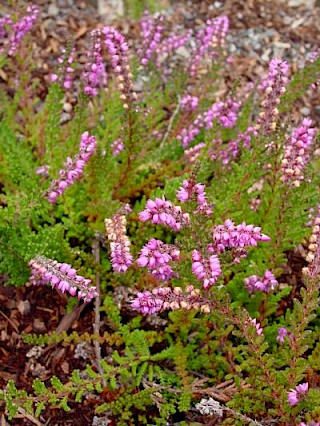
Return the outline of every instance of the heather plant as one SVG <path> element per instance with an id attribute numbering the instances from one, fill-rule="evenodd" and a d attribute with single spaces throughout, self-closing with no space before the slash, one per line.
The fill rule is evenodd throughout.
<path id="1" fill-rule="evenodd" d="M 83 359 L 85 368 L 73 370 L 68 377 L 36 378 L 27 390 L 10 379 L 0 392 L 0 402 L 10 420 L 22 409 L 31 416 L 45 415 L 50 406 L 69 412 L 72 404 L 94 399 L 94 415 L 120 424 L 163 424 L 185 420 L 190 409 L 206 422 L 215 417 L 223 424 L 317 424 L 320 418 L 319 363 L 319 320 L 317 314 L 319 302 L 319 139 L 318 122 L 308 117 L 293 123 L 291 113 L 296 101 L 319 79 L 320 59 L 314 56 L 301 71 L 292 76 L 288 62 L 277 58 L 271 60 L 266 78 L 249 91 L 239 79 L 223 96 L 217 97 L 218 84 L 223 81 L 227 54 L 225 40 L 229 25 L 226 15 L 206 22 L 204 27 L 183 34 L 164 36 L 165 18 L 147 13 L 141 19 L 141 38 L 131 43 L 114 27 L 104 27 L 90 33 L 91 48 L 81 69 L 72 43 L 57 58 L 57 69 L 48 77 L 48 88 L 42 99 L 37 96 L 37 80 L 33 80 L 33 51 L 27 38 L 37 17 L 37 9 L 26 7 L 26 15 L 5 14 L 0 20 L 1 65 L 12 77 L 13 96 L 5 85 L 1 85 L 0 158 L 0 272 L 8 286 L 50 286 L 55 291 L 69 294 L 69 310 L 77 298 L 94 311 L 93 333 L 24 334 L 23 339 L 30 347 L 27 357 L 40 363 L 46 345 L 75 346 L 74 357 Z M 296 284 L 286 280 L 285 269 L 290 255 L 304 244 Z M 77 100 L 69 120 L 63 118 L 63 104 L 70 95 Z M 183 45 L 191 54 L 185 62 L 172 60 L 176 50 Z M 137 89 L 139 78 L 145 83 Z"/>

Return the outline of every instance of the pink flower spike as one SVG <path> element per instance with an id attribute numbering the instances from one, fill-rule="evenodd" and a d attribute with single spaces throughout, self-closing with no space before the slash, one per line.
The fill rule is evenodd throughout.
<path id="1" fill-rule="evenodd" d="M 90 287 L 91 280 L 85 278 L 76 274 L 76 271 L 69 264 L 63 263 L 61 264 L 54 260 L 49 259 L 43 256 L 37 256 L 36 258 L 31 260 L 29 264 L 32 270 L 32 274 L 30 278 L 30 282 L 35 285 L 47 284 L 51 284 L 52 288 L 56 287 L 63 292 L 68 291 L 73 297 L 78 290 L 78 298 L 83 298 L 85 302 L 89 302 L 94 298 L 98 296 L 98 294 L 95 287 Z"/>

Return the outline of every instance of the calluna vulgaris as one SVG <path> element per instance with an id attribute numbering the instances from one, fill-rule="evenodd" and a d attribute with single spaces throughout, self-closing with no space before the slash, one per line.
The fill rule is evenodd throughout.
<path id="1" fill-rule="evenodd" d="M 71 295 L 66 309 L 79 315 L 79 306 L 87 304 L 82 314 L 91 318 L 90 306 L 94 303 L 94 321 L 92 334 L 54 330 L 50 333 L 18 336 L 17 352 L 27 343 L 31 347 L 18 355 L 21 363 L 27 351 L 25 374 L 30 380 L 31 364 L 40 373 L 25 390 L 12 374 L 1 375 L 0 402 L 9 421 L 23 414 L 36 423 L 55 417 L 57 408 L 64 410 L 63 423 L 72 421 L 69 404 L 81 403 L 93 424 L 167 424 L 196 422 L 200 424 L 320 425 L 320 414 L 319 276 L 320 268 L 319 131 L 315 111 L 303 119 L 296 114 L 296 102 L 317 96 L 320 62 L 317 46 L 306 56 L 304 68 L 294 75 L 286 59 L 272 58 L 264 78 L 248 85 L 240 79 L 232 85 L 226 74 L 234 65 L 228 51 L 229 18 L 224 15 L 209 19 L 192 30 L 171 32 L 165 16 L 144 12 L 136 40 L 131 40 L 111 25 L 95 29 L 89 34 L 88 51 L 83 53 L 69 40 L 55 58 L 56 68 L 47 72 L 45 91 L 35 76 L 35 47 L 42 11 L 34 5 L 14 12 L 8 5 L 0 7 L 0 63 L 7 82 L 1 83 L 0 160 L 0 273 L 5 285 L 26 285 L 46 298 L 49 292 L 64 312 L 67 294 Z M 43 346 L 62 344 L 68 354 L 82 359 L 71 373 L 56 364 L 56 376 L 49 377 Z M 13 349 L 3 332 L 4 354 Z M 27 298 L 31 290 L 19 294 Z"/>

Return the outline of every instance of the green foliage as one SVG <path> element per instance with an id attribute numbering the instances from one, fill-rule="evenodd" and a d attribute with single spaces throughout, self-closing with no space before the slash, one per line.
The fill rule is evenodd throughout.
<path id="1" fill-rule="evenodd" d="M 63 104 L 71 95 L 58 83 L 52 83 L 41 101 L 36 94 L 40 80 L 31 78 L 34 64 L 30 45 L 24 56 L 0 58 L 0 66 L 11 73 L 17 81 L 14 95 L 1 83 L 0 128 L 0 274 L 6 285 L 23 286 L 29 281 L 30 269 L 27 263 L 39 256 L 69 264 L 100 287 L 95 316 L 95 330 L 82 333 L 50 331 L 46 334 L 23 334 L 23 343 L 34 346 L 63 346 L 71 354 L 75 347 L 85 344 L 91 355 L 67 376 L 57 374 L 45 382 L 34 378 L 27 392 L 10 379 L 0 392 L 0 403 L 10 421 L 17 416 L 20 408 L 33 417 L 46 416 L 49 408 L 67 413 L 92 396 L 95 414 L 107 413 L 116 425 L 141 424 L 164 425 L 178 421 L 182 424 L 201 396 L 212 395 L 227 404 L 220 406 L 231 416 L 221 421 L 225 424 L 270 423 L 286 426 L 319 419 L 319 390 L 316 385 L 319 375 L 319 254 L 303 277 L 301 268 L 307 262 L 300 256 L 296 265 L 290 259 L 310 236 L 310 210 L 319 204 L 319 159 L 314 154 L 319 145 L 319 132 L 315 137 L 300 186 L 282 183 L 284 148 L 292 134 L 293 107 L 319 77 L 320 58 L 293 76 L 278 104 L 280 117 L 272 134 L 264 136 L 257 126 L 257 110 L 261 111 L 261 100 L 253 91 L 248 97 L 239 77 L 228 92 L 221 96 L 220 81 L 225 86 L 223 55 L 197 79 L 191 79 L 182 57 L 174 64 L 169 56 L 161 69 L 156 66 L 155 55 L 147 66 L 141 67 L 139 54 L 130 59 L 133 79 L 144 84 L 136 100 L 124 109 L 120 75 L 114 76 L 110 68 L 108 87 L 92 100 L 83 94 L 83 84 L 77 85 L 75 104 L 69 122 L 63 122 Z M 116 272 L 110 255 L 113 233 L 106 234 L 104 221 L 128 210 L 127 203 L 133 210 L 126 213 L 126 231 L 133 259 L 137 259 L 147 241 L 154 238 L 176 246 L 180 253 L 179 261 L 170 263 L 174 274 L 170 281 L 162 284 L 153 270 L 142 269 L 135 261 L 125 273 Z M 216 118 L 210 126 L 202 126 L 187 150 L 203 142 L 205 146 L 195 160 L 182 146 L 177 136 L 217 101 L 217 91 L 222 101 L 230 97 L 243 99 L 236 123 L 232 128 L 223 127 Z M 246 247 L 247 253 L 211 248 L 213 228 L 229 219 L 261 227 L 271 240 Z M 85 165 L 83 175 L 67 188 L 54 204 L 48 202 L 47 193 L 53 180 L 59 180 L 68 158 L 78 158 L 80 137 L 86 130 L 97 138 L 97 150 Z M 145 209 L 147 200 L 164 197 L 190 215 L 190 225 L 177 232 L 161 223 L 139 220 L 139 213 Z M 165 306 L 169 311 L 143 317 L 131 308 L 130 302 L 138 293 L 165 286 L 175 287 L 174 300 Z M 192 250 L 199 250 L 204 257 L 207 275 L 212 254 L 219 256 L 222 271 L 215 286 L 205 289 L 192 271 Z M 204 184 L 208 202 L 213 203 L 213 214 L 199 211 L 199 199 L 194 195 L 184 203 L 177 202 L 176 196 L 183 182 Z M 261 277 L 267 269 L 273 272 L 280 284 L 269 291 L 248 291 L 243 280 L 253 275 Z M 153 13 L 162 6 L 153 0 L 126 0 L 126 14 L 137 20 L 147 8 Z M 307 380 L 310 388 L 293 408 L 288 401 L 288 392 Z M 185 111 L 178 102 L 189 92 L 200 97 L 197 111 Z M 250 139 L 250 147 L 240 141 L 234 158 L 232 144 L 251 127 L 258 130 Z M 182 304 L 191 284 L 203 303 Z M 121 138 L 125 148 L 119 155 L 113 156 L 112 143 Z M 66 310 L 71 313 L 78 300 L 70 297 Z M 122 228 L 113 232 L 127 248 Z M 279 327 L 287 327 L 283 342 L 277 336 Z M 36 174 L 39 166 L 48 166 L 48 174 Z M 170 65 L 172 74 L 162 72 Z M 311 254 L 319 249 L 311 246 Z"/>

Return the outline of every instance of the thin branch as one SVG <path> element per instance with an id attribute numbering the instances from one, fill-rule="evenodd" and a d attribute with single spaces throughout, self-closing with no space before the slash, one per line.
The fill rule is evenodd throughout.
<path id="1" fill-rule="evenodd" d="M 173 122 L 180 109 L 181 106 L 180 101 L 181 99 L 179 95 L 178 98 L 178 102 L 176 107 L 171 117 L 170 118 L 167 130 L 161 142 L 160 147 L 162 148 L 164 145 L 171 131 L 172 125 L 173 127 Z"/>
<path id="2" fill-rule="evenodd" d="M 98 295 L 95 299 L 95 319 L 93 327 L 94 333 L 98 336 L 100 336 L 100 310 L 99 312 L 100 306 L 100 274 L 98 268 L 96 270 L 96 277 L 95 284 Z M 102 379 L 103 385 L 106 386 L 106 383 L 104 377 L 104 373 L 103 369 L 101 365 L 101 349 L 99 340 L 94 340 L 94 348 L 96 357 L 97 367 Z M 100 263 L 100 243 L 98 237 L 95 237 L 93 241 L 93 254 L 97 267 Z"/>

